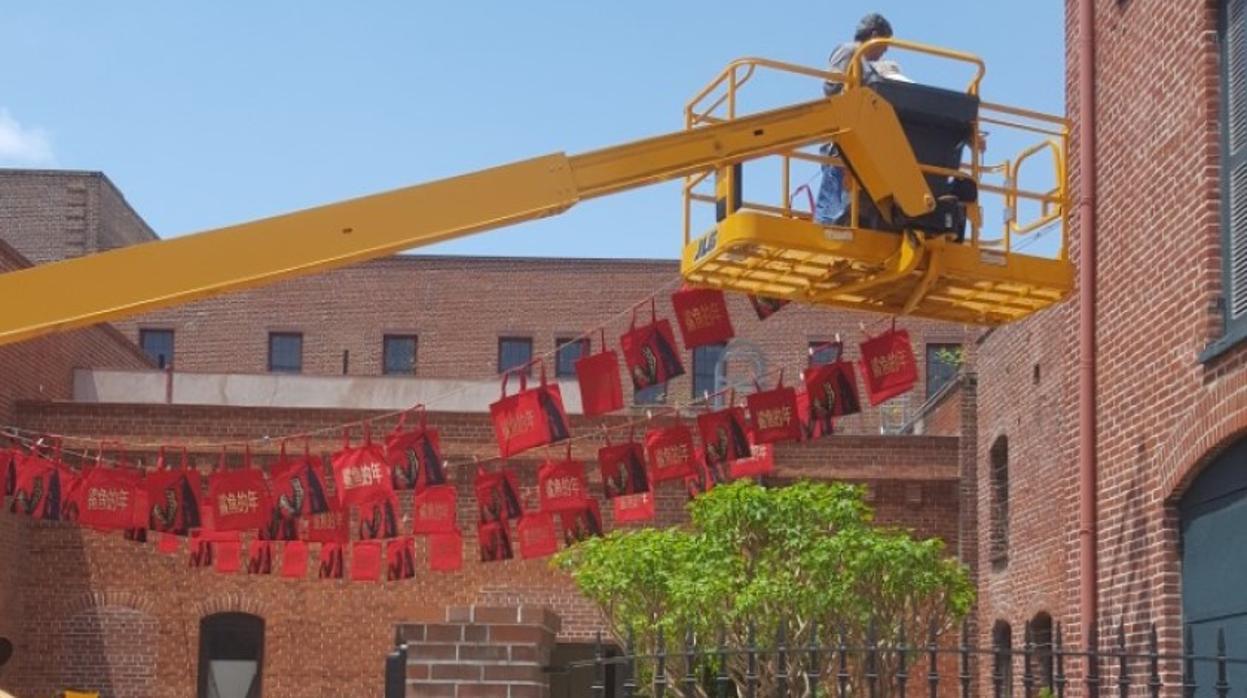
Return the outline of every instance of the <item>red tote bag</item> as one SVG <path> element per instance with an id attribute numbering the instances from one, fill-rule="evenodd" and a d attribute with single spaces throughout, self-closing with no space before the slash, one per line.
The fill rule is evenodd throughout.
<path id="1" fill-rule="evenodd" d="M 212 541 L 215 555 L 214 568 L 218 573 L 231 574 L 239 572 L 242 566 L 241 557 L 241 541 L 237 540 Z"/>
<path id="2" fill-rule="evenodd" d="M 350 571 L 350 580 L 355 581 L 375 582 L 380 580 L 382 561 L 382 541 L 357 541 L 352 545 Z"/>
<path id="3" fill-rule="evenodd" d="M 690 351 L 698 347 L 726 342 L 734 337 L 734 331 L 730 319 L 724 294 L 721 290 L 686 287 L 672 294 L 672 302 L 685 347 Z"/>
<path id="4" fill-rule="evenodd" d="M 146 477 L 148 505 L 148 528 L 154 531 L 185 536 L 191 530 L 202 526 L 200 505 L 201 481 L 199 472 L 189 467 L 187 451 L 183 449 L 180 469 L 167 469 L 163 450 L 158 457 L 158 467 Z"/>
<path id="5" fill-rule="evenodd" d="M 502 397 L 490 406 L 490 414 L 501 456 L 505 458 L 521 453 L 532 448 L 566 440 L 569 436 L 567 419 L 558 384 L 547 384 L 544 362 L 539 359 L 532 363 L 540 365 L 540 386 L 529 388 L 527 382 L 528 366 L 510 370 L 504 374 L 502 382 Z M 517 394 L 507 396 L 508 380 L 512 374 L 518 374 L 521 388 Z"/>
<path id="6" fill-rule="evenodd" d="M 393 433 L 386 440 L 386 455 L 391 468 L 393 489 L 397 491 L 415 490 L 422 491 L 430 487 L 447 483 L 438 430 L 427 427 L 427 411 L 423 405 L 418 405 L 411 411 L 419 414 L 419 423 L 415 429 L 404 430 L 408 413 L 403 413 Z"/>
<path id="7" fill-rule="evenodd" d="M 213 510 L 215 529 L 222 531 L 238 531 L 261 529 L 270 522 L 272 515 L 272 498 L 264 473 L 251 465 L 250 452 L 248 448 L 242 469 L 228 471 L 224 469 L 225 454 L 222 452 L 217 470 L 208 476 L 208 502 Z"/>
<path id="8" fill-rule="evenodd" d="M 607 433 L 605 446 L 598 451 L 598 460 L 605 497 L 609 499 L 649 492 L 650 486 L 643 446 L 639 443 L 633 441 L 631 433 L 627 443 L 611 444 Z"/>
<path id="9" fill-rule="evenodd" d="M 284 440 L 278 462 L 271 469 L 272 476 L 270 486 L 274 507 L 283 520 L 293 520 L 301 517 L 329 511 L 327 492 L 323 476 L 324 470 L 322 459 L 310 454 L 308 446 L 305 441 L 303 457 L 287 459 Z"/>
<path id="10" fill-rule="evenodd" d="M 428 541 L 430 570 L 440 572 L 451 572 L 460 570 L 463 565 L 463 547 L 462 534 L 458 531 L 429 535 Z"/>
<path id="11" fill-rule="evenodd" d="M 129 467 L 123 455 L 118 457 L 120 468 L 106 467 L 103 458 L 104 452 L 102 446 L 95 465 L 82 474 L 78 488 L 75 505 L 81 525 L 102 530 L 124 530 L 132 528 L 137 518 L 142 516 L 138 492 L 145 487 L 142 473 Z"/>
<path id="12" fill-rule="evenodd" d="M 861 409 L 856 380 L 852 364 L 839 357 L 834 362 L 808 368 L 805 372 L 805 384 L 811 419 L 829 422 L 831 418 L 845 416 L 858 413 Z"/>
<path id="13" fill-rule="evenodd" d="M 554 514 L 544 511 L 526 513 L 518 525 L 516 534 L 519 541 L 521 555 L 525 560 L 550 556 L 557 552 L 558 546 L 554 518 Z"/>
<path id="14" fill-rule="evenodd" d="M 614 520 L 616 524 L 644 522 L 653 520 L 655 513 L 654 497 L 652 492 L 635 494 L 617 497 L 611 500 L 613 506 Z"/>
<path id="15" fill-rule="evenodd" d="M 349 540 L 350 535 L 349 526 L 349 515 L 347 510 L 334 502 L 329 511 L 319 514 L 315 514 L 309 517 L 306 536 L 306 540 L 310 542 L 331 543 L 343 543 Z"/>
<path id="16" fill-rule="evenodd" d="M 540 512 L 555 512 L 579 509 L 589 496 L 584 464 L 571 459 L 571 449 L 569 443 L 566 459 L 561 461 L 548 461 L 539 468 L 538 480 Z"/>
<path id="17" fill-rule="evenodd" d="M 894 321 L 892 329 L 876 337 L 868 339 L 860 345 L 860 362 L 867 393 L 873 407 L 891 398 L 910 391 L 917 380 L 917 367 L 909 335 L 906 330 L 896 330 Z"/>
<path id="18" fill-rule="evenodd" d="M 668 427 L 650 430 L 645 437 L 645 447 L 652 474 L 652 482 L 657 483 L 672 480 L 681 480 L 693 473 L 695 462 L 695 452 L 692 433 L 684 424 L 676 424 Z"/>
<path id="19" fill-rule="evenodd" d="M 478 507 L 480 522 L 497 522 L 520 518 L 523 514 L 516 477 L 513 471 L 507 468 L 491 473 L 478 468 L 474 486 Z"/>
<path id="20" fill-rule="evenodd" d="M 281 576 L 285 578 L 296 578 L 300 579 L 306 576 L 309 556 L 309 551 L 307 543 L 300 541 L 284 543 L 282 551 Z"/>
<path id="21" fill-rule="evenodd" d="M 398 537 L 400 512 L 397 497 L 393 494 L 386 500 L 374 501 L 359 508 L 359 518 L 358 539 L 363 540 L 390 539 Z"/>
<path id="22" fill-rule="evenodd" d="M 415 558 L 414 541 L 410 536 L 388 541 L 386 545 L 386 581 L 396 581 L 415 578 Z"/>
<path id="23" fill-rule="evenodd" d="M 393 495 L 392 478 L 389 465 L 382 448 L 372 443 L 370 425 L 364 424 L 364 443 L 359 447 L 350 447 L 349 430 L 344 433 L 344 448 L 334 455 L 332 465 L 339 502 L 346 507 L 364 505 L 388 499 Z"/>
<path id="24" fill-rule="evenodd" d="M 587 417 L 603 415 L 624 408 L 618 353 L 606 348 L 604 330 L 601 330 L 602 352 L 580 358 L 575 365 L 582 406 L 582 413 Z"/>
<path id="25" fill-rule="evenodd" d="M 783 385 L 782 371 L 776 388 L 764 391 L 760 390 L 748 396 L 746 401 L 752 427 L 752 438 L 755 443 L 766 444 L 784 441 L 799 441 L 802 437 L 802 426 L 799 415 L 796 390 Z"/>
<path id="26" fill-rule="evenodd" d="M 707 465 L 720 468 L 733 461 L 750 456 L 750 450 L 745 410 L 739 407 L 731 407 L 727 409 L 701 414 L 697 419 L 699 433 L 703 447 L 703 455 Z"/>
<path id="27" fill-rule="evenodd" d="M 731 478 L 736 479 L 750 477 L 759 477 L 772 474 L 775 466 L 774 457 L 774 447 L 769 444 L 753 444 L 751 451 L 751 456 L 731 463 L 729 470 Z"/>
<path id="28" fill-rule="evenodd" d="M 321 545 L 318 570 L 318 579 L 344 579 L 344 556 L 343 543 L 326 543 Z"/>
<path id="29" fill-rule="evenodd" d="M 453 485 L 440 485 L 429 488 L 415 496 L 413 506 L 413 533 L 419 535 L 457 532 L 457 492 Z"/>
<path id="30" fill-rule="evenodd" d="M 478 523 L 478 539 L 480 558 L 480 562 L 496 562 L 513 559 L 513 552 L 510 537 L 506 522 Z"/>
<path id="31" fill-rule="evenodd" d="M 748 297 L 755 311 L 757 317 L 759 321 L 765 320 L 776 313 L 790 302 L 789 300 L 750 295 Z"/>
<path id="32" fill-rule="evenodd" d="M 582 508 L 576 511 L 566 511 L 559 514 L 565 545 L 570 546 L 589 538 L 602 535 L 603 529 L 599 506 L 596 500 L 589 499 Z"/>
<path id="33" fill-rule="evenodd" d="M 20 459 L 16 469 L 14 493 L 10 506 L 10 512 L 24 514 L 36 519 L 55 521 L 59 520 L 62 500 L 61 483 L 61 471 L 57 464 L 38 454 L 32 453 Z"/>
<path id="34" fill-rule="evenodd" d="M 689 500 L 691 500 L 712 489 L 720 482 L 717 476 L 702 459 L 694 470 L 693 474 L 685 478 L 684 481 Z"/>
<path id="35" fill-rule="evenodd" d="M 634 308 L 630 328 L 621 338 L 620 343 L 629 374 L 632 379 L 634 389 L 638 391 L 661 384 L 684 374 L 684 370 L 671 326 L 668 320 L 657 320 L 655 300 L 651 299 L 651 323 L 640 327 L 636 327 L 636 309 Z"/>
<path id="36" fill-rule="evenodd" d="M 247 573 L 251 575 L 271 575 L 273 570 L 273 546 L 271 542 L 258 540 L 251 540 L 248 547 Z"/>

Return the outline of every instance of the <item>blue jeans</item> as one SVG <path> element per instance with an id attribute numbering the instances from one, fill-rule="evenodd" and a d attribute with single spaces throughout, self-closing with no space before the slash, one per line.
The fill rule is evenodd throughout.
<path id="1" fill-rule="evenodd" d="M 848 207 L 847 194 L 844 184 L 844 169 L 835 165 L 821 164 L 822 178 L 816 202 L 814 217 L 816 221 L 825 224 L 832 224 L 844 214 Z"/>

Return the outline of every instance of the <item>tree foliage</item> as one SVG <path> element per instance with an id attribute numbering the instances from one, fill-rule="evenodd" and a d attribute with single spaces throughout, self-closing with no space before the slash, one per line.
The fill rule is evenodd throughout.
<path id="1" fill-rule="evenodd" d="M 875 525 L 861 486 L 803 482 L 780 488 L 766 488 L 745 480 L 715 488 L 689 503 L 690 525 L 662 530 L 617 530 L 604 537 L 586 540 L 555 557 L 554 564 L 569 573 L 581 591 L 601 608 L 620 644 L 632 637 L 637 654 L 654 654 L 661 636 L 666 650 L 678 656 L 689 631 L 703 647 L 723 641 L 729 648 L 746 648 L 751 627 L 762 644 L 773 644 L 782 621 L 789 647 L 806 647 L 814 635 L 824 646 L 842 642 L 853 648 L 906 633 L 920 645 L 932 628 L 942 634 L 968 613 L 974 597 L 967 569 L 947 556 L 941 540 L 915 540 L 907 532 Z M 787 669 L 797 696 L 814 696 L 805 683 L 807 653 L 792 652 Z M 744 686 L 746 660 L 744 653 L 729 653 L 725 668 L 735 684 Z M 759 666 L 761 695 L 767 695 L 777 668 L 773 654 Z M 708 694 L 700 685 L 691 692 L 674 685 L 670 690 L 688 698 Z M 697 670 L 717 673 L 720 668 L 713 654 Z M 855 682 L 862 680 L 860 653 L 849 668 Z M 838 668 L 823 663 L 824 682 Z M 881 661 L 895 661 L 897 654 L 889 652 Z"/>

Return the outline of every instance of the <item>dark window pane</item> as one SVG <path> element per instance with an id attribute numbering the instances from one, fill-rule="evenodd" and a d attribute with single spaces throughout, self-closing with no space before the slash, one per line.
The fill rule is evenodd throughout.
<path id="1" fill-rule="evenodd" d="M 955 378 L 961 364 L 962 348 L 961 344 L 926 344 L 926 393 L 929 398 Z"/>
<path id="2" fill-rule="evenodd" d="M 417 338 L 413 335 L 385 335 L 383 339 L 383 373 L 387 375 L 414 375 L 416 366 L 417 346 Z"/>
<path id="3" fill-rule="evenodd" d="M 141 329 L 139 335 L 141 348 L 162 369 L 171 365 L 173 359 L 174 341 L 174 330 L 160 329 Z"/>
<path id="4" fill-rule="evenodd" d="M 556 377 L 572 377 L 576 376 L 575 363 L 580 359 L 590 353 L 590 341 L 586 338 L 575 339 L 571 338 L 556 339 Z"/>
<path id="5" fill-rule="evenodd" d="M 269 371 L 299 373 L 302 369 L 302 341 L 303 337 L 301 333 L 269 333 Z"/>
<path id="6" fill-rule="evenodd" d="M 634 392 L 634 405 L 645 405 L 662 404 L 666 402 L 666 384 L 658 384 L 645 389 Z"/>
<path id="7" fill-rule="evenodd" d="M 693 352 L 693 399 L 699 400 L 705 397 L 707 393 L 713 394 L 719 389 L 716 380 L 716 368 L 726 349 L 726 344 L 719 343 L 696 348 Z"/>
<path id="8" fill-rule="evenodd" d="M 499 373 L 503 373 L 511 369 L 523 366 L 527 366 L 531 363 L 533 347 L 531 338 L 500 338 L 499 343 L 499 352 L 498 365 Z M 531 366 L 525 372 L 531 375 Z"/>
<path id="9" fill-rule="evenodd" d="M 827 342 L 809 342 L 809 366 L 815 366 L 824 365 L 832 363 L 838 359 L 841 352 L 840 346 L 836 344 Z"/>

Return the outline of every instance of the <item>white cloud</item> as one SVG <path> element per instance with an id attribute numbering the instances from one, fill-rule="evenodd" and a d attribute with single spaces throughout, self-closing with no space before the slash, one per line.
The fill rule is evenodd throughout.
<path id="1" fill-rule="evenodd" d="M 50 138 L 46 130 L 36 127 L 25 127 L 10 115 L 7 109 L 0 108 L 0 164 L 27 165 L 47 165 L 54 162 Z"/>

